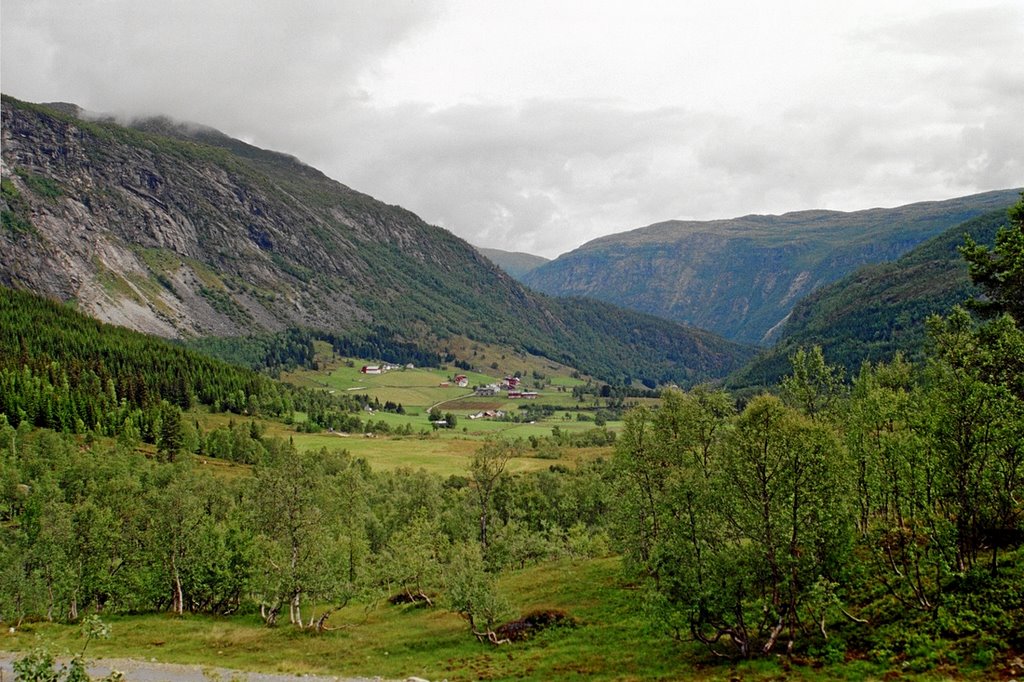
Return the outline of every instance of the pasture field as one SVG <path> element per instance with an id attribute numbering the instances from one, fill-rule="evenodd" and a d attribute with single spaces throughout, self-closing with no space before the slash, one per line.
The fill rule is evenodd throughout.
<path id="1" fill-rule="evenodd" d="M 363 394 L 377 399 L 382 403 L 389 401 L 402 404 L 406 409 L 428 407 L 438 402 L 473 393 L 472 389 L 460 388 L 453 386 L 442 387 L 442 383 L 450 381 L 450 374 L 443 370 L 435 369 L 400 369 L 377 375 L 361 374 L 360 369 L 364 363 L 358 362 L 353 368 L 341 363 L 326 370 L 305 370 L 281 375 L 282 379 L 289 382 L 339 393 L 345 392 Z M 487 383 L 494 380 L 483 375 L 477 375 L 470 379 L 471 385 L 477 383 Z"/>
<path id="2" fill-rule="evenodd" d="M 361 366 L 376 363 L 350 358 L 331 358 L 320 362 L 319 370 L 300 370 L 281 376 L 290 383 L 337 393 L 352 393 L 402 405 L 404 414 L 380 410 L 359 413 L 363 422 L 385 423 L 391 432 L 409 430 L 412 435 L 320 433 L 299 433 L 294 426 L 271 420 L 255 419 L 265 436 L 289 439 L 301 450 L 344 449 L 377 469 L 422 468 L 429 472 L 444 476 L 465 474 L 470 459 L 483 440 L 496 437 L 523 441 L 525 455 L 510 462 L 508 470 L 513 473 L 546 469 L 557 462 L 569 466 L 598 457 L 610 456 L 610 447 L 546 449 L 541 453 L 530 447 L 531 441 L 551 436 L 555 427 L 565 433 L 581 433 L 594 428 L 594 399 L 582 404 L 572 396 L 571 386 L 585 383 L 566 374 L 544 377 L 550 383 L 535 401 L 508 398 L 504 392 L 497 396 L 476 396 L 471 386 L 498 382 L 500 377 L 459 370 L 430 368 L 398 369 L 378 375 L 360 373 Z M 509 415 L 522 415 L 524 407 L 555 406 L 554 414 L 529 421 L 511 421 L 469 417 L 488 410 L 500 410 Z M 195 410 L 188 415 L 207 430 L 251 419 L 236 415 L 216 414 Z M 427 416 L 432 407 L 456 416 L 455 429 L 434 428 Z M 444 386 L 456 373 L 467 375 L 471 387 Z M 621 430 L 622 422 L 610 421 L 604 426 L 613 431 Z M 305 413 L 295 413 L 293 421 L 298 424 L 306 420 Z M 208 466 L 218 465 L 218 460 L 208 457 Z M 586 422 L 577 418 L 588 414 Z"/>
<path id="3" fill-rule="evenodd" d="M 518 372 L 525 377 L 531 377 L 535 373 L 551 376 L 562 376 L 569 378 L 576 371 L 572 368 L 544 357 L 512 350 L 506 346 L 484 343 L 471 340 L 465 337 L 454 337 L 447 340 L 442 351 L 451 352 L 456 356 L 471 362 L 476 368 L 487 368 L 487 372 L 495 376 L 513 375 Z"/>
<path id="4" fill-rule="evenodd" d="M 367 395 L 383 403 L 389 401 L 402 404 L 405 409 L 428 408 L 433 405 L 473 395 L 473 386 L 499 382 L 505 374 L 498 372 L 487 374 L 454 368 L 402 368 L 376 375 L 360 373 L 361 366 L 374 363 L 352 358 L 335 358 L 320 362 L 321 370 L 299 370 L 283 373 L 281 379 L 297 385 L 337 392 L 347 392 Z M 580 404 L 572 396 L 572 387 L 586 384 L 583 380 L 574 378 L 567 374 L 545 374 L 542 382 L 538 382 L 530 375 L 523 374 L 522 384 L 523 390 L 536 390 L 541 394 L 537 402 L 569 408 Z M 469 387 L 461 388 L 450 382 L 458 374 L 467 376 Z M 505 399 L 504 395 L 496 397 L 511 407 L 523 401 Z M 543 388 L 536 384 L 543 383 Z"/>
<path id="5" fill-rule="evenodd" d="M 480 445 L 480 440 L 458 437 L 378 436 L 371 438 L 359 434 L 348 436 L 322 433 L 318 434 L 293 434 L 294 442 L 299 450 L 345 449 L 355 457 L 365 459 L 372 468 L 380 470 L 393 470 L 401 468 L 420 469 L 446 477 L 452 475 L 466 475 L 470 460 Z M 509 462 L 507 469 L 508 473 L 514 473 L 547 469 L 554 461 L 525 456 L 516 458 Z M 268 435 L 292 435 L 284 433 L 278 434 L 274 431 L 268 431 Z"/>
<path id="6" fill-rule="evenodd" d="M 426 429 L 409 436 L 343 434 L 324 432 L 313 434 L 295 432 L 293 427 L 274 421 L 255 419 L 265 436 L 290 439 L 299 450 L 346 450 L 356 457 L 365 459 L 372 468 L 380 470 L 395 470 L 401 468 L 421 469 L 443 476 L 466 474 L 470 460 L 485 438 L 497 436 L 512 439 L 551 435 L 551 424 L 567 430 L 583 430 L 594 427 L 592 423 L 550 421 L 537 424 L 465 420 L 467 431 L 462 431 L 462 426 L 454 430 L 439 429 L 433 432 L 426 424 L 425 418 L 378 412 L 370 417 L 375 420 L 379 417 L 396 425 L 412 424 L 414 428 Z M 557 459 L 538 457 L 538 452 L 526 447 L 523 456 L 509 461 L 508 472 L 515 473 L 542 470 L 556 464 L 573 467 L 580 463 L 611 455 L 611 447 L 562 448 Z M 249 423 L 247 418 L 229 415 L 192 412 L 188 415 L 207 430 L 228 425 L 232 421 Z M 218 475 L 233 477 L 247 474 L 249 467 L 210 457 L 199 457 L 204 466 L 213 468 Z M 621 423 L 611 422 L 609 428 L 617 427 Z"/>

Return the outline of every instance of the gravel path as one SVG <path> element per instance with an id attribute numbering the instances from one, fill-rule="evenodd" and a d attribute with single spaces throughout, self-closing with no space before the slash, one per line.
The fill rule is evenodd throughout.
<path id="1" fill-rule="evenodd" d="M 427 414 L 442 405 L 469 397 L 475 396 L 475 392 L 465 394 L 443 400 L 432 405 L 425 410 Z"/>
<path id="2" fill-rule="evenodd" d="M 325 676 L 270 674 L 248 672 L 203 666 L 150 662 L 127 659 L 102 659 L 92 661 L 89 666 L 89 674 L 98 680 L 114 670 L 123 672 L 127 681 L 134 682 L 384 682 L 381 677 L 369 678 L 346 678 Z M 12 663 L 24 654 L 9 652 L 0 652 L 0 682 L 14 682 Z M 420 678 L 408 678 L 412 681 Z"/>

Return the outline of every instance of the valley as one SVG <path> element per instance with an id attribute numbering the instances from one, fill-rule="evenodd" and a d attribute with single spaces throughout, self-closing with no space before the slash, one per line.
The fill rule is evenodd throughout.
<path id="1" fill-rule="evenodd" d="M 365 374 L 360 370 L 370 361 L 348 358 L 320 358 L 318 370 L 303 370 L 282 374 L 282 380 L 295 385 L 369 398 L 369 404 L 359 415 L 365 419 L 365 427 L 356 432 L 333 431 L 303 434 L 278 421 L 259 422 L 266 437 L 290 438 L 300 451 L 345 448 L 352 456 L 365 460 L 373 469 L 394 470 L 399 468 L 420 469 L 443 476 L 464 476 L 473 453 L 487 439 L 497 438 L 524 443 L 523 455 L 510 460 L 507 470 L 511 473 L 545 470 L 554 464 L 571 467 L 611 455 L 611 443 L 622 426 L 621 417 L 625 410 L 653 399 L 599 397 L 601 385 L 564 375 L 542 375 L 544 379 L 526 378 L 522 383 L 538 395 L 531 399 L 512 398 L 506 388 L 488 397 L 476 395 L 475 388 L 500 385 L 504 377 L 463 370 L 397 367 L 381 374 Z M 194 416 L 205 428 L 224 426 L 231 417 L 197 412 Z M 453 428 L 433 426 L 429 413 L 436 410 L 440 418 L 455 417 Z M 468 385 L 460 388 L 453 378 L 466 377 Z M 546 362 L 547 371 L 557 371 L 561 368 Z M 583 445 L 563 447 L 574 438 Z M 301 413 L 294 417 L 299 424 L 307 416 Z M 562 441 L 551 440 L 554 429 Z M 390 411 L 380 405 L 395 405 Z"/>
<path id="2" fill-rule="evenodd" d="M 0 647 L 51 673 L 50 653 L 135 658 L 246 671 L 425 679 L 985 679 L 1017 676 L 1022 640 L 1024 433 L 1024 333 L 1019 315 L 1024 201 L 1010 191 L 849 214 L 815 211 L 706 224 L 670 222 L 599 240 L 520 275 L 527 280 L 554 271 L 588 297 L 599 289 L 647 297 L 648 313 L 584 298 L 557 298 L 525 288 L 454 234 L 332 180 L 292 157 L 254 147 L 210 129 L 153 117 L 124 124 L 85 116 L 74 105 L 37 105 L 3 97 L 3 227 L 0 243 Z M 660 317 L 662 296 L 695 304 L 706 324 L 743 343 Z M 978 244 L 959 251 L 966 231 Z"/>
<path id="3" fill-rule="evenodd" d="M 941 201 L 925 202 L 889 209 L 873 209 L 849 212 L 829 211 L 801 211 L 780 215 L 752 215 L 716 221 L 668 221 L 596 239 L 528 272 L 523 279 L 532 288 L 556 296 L 586 296 L 703 328 L 740 343 L 772 346 L 791 310 L 803 298 L 865 265 L 895 260 L 918 244 L 973 217 L 994 210 L 1004 211 L 1018 198 L 1018 188 Z"/>

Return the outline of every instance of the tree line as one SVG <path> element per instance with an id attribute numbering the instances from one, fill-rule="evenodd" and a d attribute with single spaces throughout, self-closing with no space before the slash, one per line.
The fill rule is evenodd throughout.
<path id="1" fill-rule="evenodd" d="M 0 420 L 0 614 L 6 623 L 34 617 L 73 621 L 93 612 L 259 613 L 269 625 L 284 621 L 305 629 L 325 629 L 334 610 L 353 601 L 382 602 L 386 599 L 444 605 L 463 614 L 476 632 L 487 633 L 509 609 L 493 586 L 499 572 L 558 557 L 620 554 L 652 622 L 676 638 L 699 642 L 718 655 L 748 657 L 796 650 L 834 660 L 851 647 L 884 653 L 948 630 L 976 629 L 984 652 L 1018 645 L 1022 614 L 1011 587 L 1022 575 L 1024 444 L 1024 335 L 1008 315 L 980 324 L 961 310 L 931 321 L 927 361 L 868 364 L 849 383 L 817 348 L 799 351 L 778 391 L 741 403 L 724 391 L 709 387 L 665 391 L 660 406 L 634 408 L 610 458 L 572 469 L 556 465 L 539 473 L 508 475 L 504 464 L 523 453 L 517 443 L 484 443 L 463 476 L 443 478 L 418 471 L 376 472 L 343 451 L 300 452 L 287 441 L 265 438 L 256 422 L 240 420 L 204 435 L 200 451 L 253 464 L 251 475 L 226 480 L 211 474 L 200 458 L 149 458 L 127 439 L 81 436 Z M 895 605 L 901 615 L 879 616 L 873 600 Z"/>
<path id="2" fill-rule="evenodd" d="M 172 343 L 97 321 L 53 300 L 0 286 L 0 411 L 14 427 L 24 422 L 43 428 L 116 437 L 126 428 L 142 433 L 144 442 L 157 443 L 153 425 L 165 420 L 181 420 L 181 412 L 199 404 L 213 411 L 249 416 L 268 416 L 289 421 L 296 410 L 312 415 L 310 424 L 324 429 L 333 422 L 359 420 L 353 416 L 370 400 L 365 396 L 335 395 L 281 383 L 255 371 L 227 363 Z M 303 346 L 296 338 L 286 335 L 288 346 Z"/>
<path id="3" fill-rule="evenodd" d="M 88 613 L 161 612 L 231 613 L 258 611 L 270 625 L 285 617 L 299 628 L 324 628 L 324 604 L 339 606 L 355 598 L 374 601 L 406 593 L 410 599 L 435 599 L 467 561 L 480 570 L 474 580 L 486 580 L 499 570 L 568 554 L 593 555 L 608 551 L 604 527 L 606 486 L 601 468 L 559 469 L 528 477 L 508 477 L 499 470 L 485 485 L 489 497 L 482 507 L 478 494 L 483 475 L 443 478 L 418 471 L 376 472 L 343 451 L 298 451 L 287 441 L 265 438 L 249 425 L 237 424 L 233 433 L 254 444 L 252 475 L 231 479 L 217 478 L 195 457 L 162 462 L 120 442 L 85 442 L 73 435 L 34 429 L 26 422 L 14 429 L 0 414 L 0 618 L 15 625 L 25 618 L 76 620 Z M 512 453 L 510 444 L 489 444 L 490 452 Z M 488 529 L 486 552 L 479 546 L 481 524 Z"/>

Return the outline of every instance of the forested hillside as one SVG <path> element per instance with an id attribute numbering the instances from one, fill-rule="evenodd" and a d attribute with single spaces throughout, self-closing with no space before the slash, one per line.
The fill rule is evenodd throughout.
<path id="1" fill-rule="evenodd" d="M 596 239 L 529 272 L 523 280 L 540 291 L 559 296 L 586 296 L 691 324 L 740 342 L 768 345 L 774 342 L 789 312 L 800 299 L 864 265 L 894 260 L 922 242 L 966 220 L 994 210 L 1003 210 L 1015 202 L 1018 190 L 1006 190 L 941 201 L 912 204 L 897 208 L 846 212 L 817 210 L 774 215 L 752 215 L 729 220 L 699 221 L 670 221 Z"/>
<path id="2" fill-rule="evenodd" d="M 75 106 L 50 108 L 3 97 L 3 228 L 0 232 L 0 283 L 76 302 L 80 309 L 105 320 L 163 336 L 234 336 L 304 327 L 356 338 L 377 335 L 435 353 L 452 334 L 503 344 L 555 359 L 617 384 L 628 378 L 687 382 L 725 375 L 750 356 L 749 350 L 705 333 L 602 304 L 555 300 L 527 291 L 462 240 L 399 207 L 386 205 L 336 182 L 291 157 L 256 148 L 209 129 L 150 118 L 129 128 L 110 121 L 79 118 Z"/>
<path id="3" fill-rule="evenodd" d="M 989 213 L 956 226 L 914 249 L 894 262 L 865 266 L 837 282 L 822 288 L 797 303 L 782 329 L 780 339 L 774 347 L 763 352 L 745 368 L 733 374 L 727 382 L 734 387 L 775 384 L 789 369 L 789 356 L 800 346 L 820 345 L 832 361 L 854 374 L 864 361 L 888 361 L 899 351 L 909 358 L 921 358 L 924 346 L 924 322 L 929 315 L 943 312 L 977 294 L 979 290 L 972 285 L 958 248 L 964 244 L 964 235 L 968 234 L 981 243 L 991 245 L 998 229 L 1007 223 L 1006 210 Z"/>
<path id="4" fill-rule="evenodd" d="M 88 433 L 160 445 L 161 453 L 172 457 L 188 440 L 195 441 L 194 427 L 182 418 L 182 411 L 196 406 L 237 415 L 273 417 L 290 420 L 294 411 L 307 412 L 322 421 L 348 419 L 363 406 L 355 396 L 340 396 L 288 386 L 259 373 L 222 362 L 174 344 L 96 320 L 44 297 L 0 287 L 0 412 L 11 426 L 33 426 L 73 433 Z"/>

